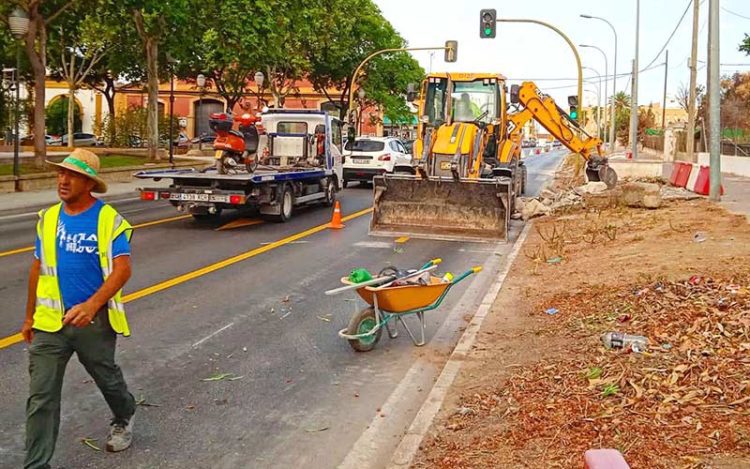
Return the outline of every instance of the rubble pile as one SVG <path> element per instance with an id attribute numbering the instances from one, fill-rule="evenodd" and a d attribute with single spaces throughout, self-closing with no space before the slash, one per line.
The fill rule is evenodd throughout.
<path id="1" fill-rule="evenodd" d="M 461 428 L 475 418 L 496 420 L 501 430 L 492 437 L 475 442 L 474 450 L 491 453 L 501 445 L 510 445 L 518 457 L 533 458 L 537 467 L 579 467 L 583 452 L 592 447 L 616 448 L 624 453 L 631 467 L 708 467 L 710 458 L 723 454 L 746 457 L 750 455 L 750 270 L 716 279 L 695 276 L 680 282 L 653 281 L 635 288 L 627 286 L 612 290 L 586 286 L 574 294 L 558 295 L 539 307 L 540 312 L 552 307 L 558 310 L 541 334 L 552 336 L 566 336 L 572 339 L 566 358 L 546 360 L 520 370 L 501 387 L 463 397 L 458 407 L 466 410 L 453 416 L 447 427 Z M 647 336 L 649 344 L 641 354 L 632 350 L 606 350 L 599 337 L 608 330 Z M 456 453 L 454 460 L 449 453 L 443 462 L 467 461 Z"/>
<path id="2" fill-rule="evenodd" d="M 655 182 L 649 182 L 637 180 L 621 181 L 614 189 L 608 189 L 603 182 L 590 182 L 574 188 L 553 190 L 549 189 L 543 190 L 538 197 L 520 197 L 516 199 L 516 211 L 512 218 L 525 220 L 554 213 L 559 213 L 572 208 L 588 208 L 601 209 L 619 206 L 653 209 L 660 208 L 665 200 L 687 200 L 700 198 L 700 196 L 683 188 L 677 188 Z"/>

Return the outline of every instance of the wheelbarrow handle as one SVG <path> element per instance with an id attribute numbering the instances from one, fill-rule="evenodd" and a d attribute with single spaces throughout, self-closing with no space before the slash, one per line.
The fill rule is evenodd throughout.
<path id="1" fill-rule="evenodd" d="M 432 266 L 436 266 L 443 262 L 441 258 L 436 258 L 429 261 L 422 266 L 419 270 L 422 270 Z"/>
<path id="2" fill-rule="evenodd" d="M 326 291 L 325 293 L 327 296 L 331 296 L 347 291 L 357 289 L 368 286 L 376 285 L 396 279 L 396 276 L 382 276 L 370 280 L 355 284 L 349 285 Z"/>
<path id="3" fill-rule="evenodd" d="M 480 266 L 476 266 L 461 274 L 452 281 L 453 285 L 463 280 L 469 276 L 473 274 L 475 274 L 480 272 L 484 269 Z"/>

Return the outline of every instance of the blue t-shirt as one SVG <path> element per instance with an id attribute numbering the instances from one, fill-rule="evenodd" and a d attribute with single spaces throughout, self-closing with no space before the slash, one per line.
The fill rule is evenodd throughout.
<path id="1" fill-rule="evenodd" d="M 98 217 L 104 203 L 98 200 L 84 212 L 74 215 L 68 215 L 61 209 L 56 232 L 56 247 L 57 265 L 59 284 L 64 306 L 66 311 L 76 305 L 86 301 L 103 285 L 103 274 L 99 259 L 97 233 Z M 124 255 L 130 255 L 130 244 L 124 232 L 114 240 L 112 250 L 112 258 Z M 35 256 L 38 260 L 41 249 L 41 241 L 37 235 Z"/>

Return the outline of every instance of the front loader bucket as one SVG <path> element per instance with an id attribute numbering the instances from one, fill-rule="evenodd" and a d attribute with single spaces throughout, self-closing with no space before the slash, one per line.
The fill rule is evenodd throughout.
<path id="1" fill-rule="evenodd" d="M 374 208 L 370 226 L 370 234 L 377 236 L 406 236 L 431 239 L 492 242 L 506 240 L 510 217 L 511 183 L 510 178 L 467 179 L 455 180 L 448 178 L 423 178 L 405 175 L 387 175 L 374 177 Z"/>

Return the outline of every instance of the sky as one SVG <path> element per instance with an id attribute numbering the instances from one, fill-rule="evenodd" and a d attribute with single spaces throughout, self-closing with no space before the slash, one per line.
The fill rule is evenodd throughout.
<path id="1" fill-rule="evenodd" d="M 614 35 L 607 24 L 598 20 L 580 18 L 580 13 L 602 17 L 611 22 L 618 36 L 617 74 L 630 72 L 631 62 L 635 55 L 636 0 L 524 0 L 493 2 L 485 0 L 374 0 L 385 16 L 411 47 L 442 46 L 447 39 L 458 40 L 458 62 L 445 64 L 442 50 L 432 53 L 425 51 L 411 53 L 428 72 L 432 61 L 432 71 L 498 72 L 513 80 L 534 79 L 538 87 L 564 106 L 568 95 L 575 94 L 577 72 L 573 53 L 561 37 L 547 28 L 535 24 L 499 23 L 496 39 L 479 39 L 479 11 L 483 8 L 496 8 L 499 18 L 520 18 L 541 20 L 552 24 L 567 34 L 573 43 L 595 45 L 604 50 L 609 62 L 608 95 L 612 94 L 612 79 L 614 60 Z M 667 87 L 667 107 L 678 107 L 674 99 L 679 87 L 689 84 L 688 60 L 691 52 L 692 6 L 690 0 L 641 0 L 640 13 L 639 68 L 643 68 L 655 59 L 654 64 L 664 64 L 665 53 L 659 53 L 687 8 L 687 13 L 666 48 L 669 52 Z M 750 34 L 750 0 L 720 0 L 720 58 L 722 75 L 750 70 L 750 57 L 737 49 L 746 32 Z M 602 53 L 592 48 L 578 48 L 582 65 L 596 70 L 584 70 L 584 77 L 594 77 L 593 81 L 584 83 L 584 105 L 596 104 L 598 85 L 597 72 L 604 81 L 605 65 Z M 638 104 L 663 101 L 664 65 L 639 74 Z M 698 83 L 706 83 L 708 0 L 703 0 L 700 8 L 698 54 Z M 631 93 L 630 77 L 617 77 L 616 90 Z M 600 96 L 604 99 L 604 83 Z"/>

